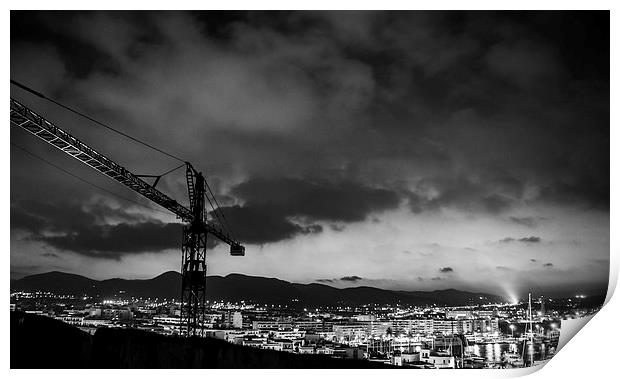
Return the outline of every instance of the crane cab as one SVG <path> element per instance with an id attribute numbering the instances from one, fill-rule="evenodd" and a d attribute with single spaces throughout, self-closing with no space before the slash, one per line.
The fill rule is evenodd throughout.
<path id="1" fill-rule="evenodd" d="M 234 244 L 230 246 L 230 255 L 233 256 L 245 256 L 245 247 L 241 245 L 238 245 Z"/>

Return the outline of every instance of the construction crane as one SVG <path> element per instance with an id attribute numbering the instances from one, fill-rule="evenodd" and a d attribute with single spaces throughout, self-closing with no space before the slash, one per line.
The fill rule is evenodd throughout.
<path id="1" fill-rule="evenodd" d="M 205 199 L 211 203 L 205 189 L 210 189 L 203 175 L 192 166 L 189 162 L 185 162 L 189 204 L 189 209 L 155 188 L 161 176 L 151 175 L 136 175 L 82 142 L 70 134 L 11 97 L 10 102 L 10 122 L 65 153 L 169 210 L 184 222 L 182 246 L 182 267 L 181 315 L 180 334 L 187 336 L 204 336 L 204 325 L 206 306 L 206 260 L 207 236 L 210 235 L 230 246 L 230 255 L 235 256 L 245 256 L 245 247 L 230 235 L 229 228 L 222 228 L 207 218 Z M 152 185 L 141 179 L 143 177 L 154 177 L 155 181 Z M 38 96 L 46 98 L 33 90 L 28 90 Z M 218 208 L 213 213 L 217 215 Z"/>

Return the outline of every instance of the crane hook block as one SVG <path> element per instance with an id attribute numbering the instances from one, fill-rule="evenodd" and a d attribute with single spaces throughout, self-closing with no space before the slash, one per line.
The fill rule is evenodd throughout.
<path id="1" fill-rule="evenodd" d="M 232 244 L 230 247 L 230 255 L 233 256 L 245 256 L 245 247 L 241 245 L 236 244 Z"/>

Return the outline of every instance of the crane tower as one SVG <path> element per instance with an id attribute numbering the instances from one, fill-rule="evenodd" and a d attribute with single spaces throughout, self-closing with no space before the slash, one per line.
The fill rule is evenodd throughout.
<path id="1" fill-rule="evenodd" d="M 195 169 L 189 162 L 185 162 L 188 193 L 190 206 L 187 208 L 155 188 L 160 176 L 134 174 L 100 153 L 21 103 L 11 97 L 10 102 L 10 122 L 56 148 L 174 213 L 178 218 L 185 222 L 183 230 L 181 271 L 182 275 L 181 304 L 181 318 L 180 333 L 186 336 L 203 336 L 206 295 L 206 259 L 207 237 L 214 237 L 230 246 L 230 255 L 235 256 L 245 256 L 245 247 L 230 235 L 230 230 L 209 220 L 205 203 L 205 199 L 211 203 L 205 189 L 209 188 L 203 175 Z M 43 95 L 22 85 L 15 83 L 22 88 L 35 95 L 47 99 Z M 143 177 L 156 177 L 155 182 L 151 185 L 141 179 Z M 215 216 L 222 210 L 213 208 Z"/>

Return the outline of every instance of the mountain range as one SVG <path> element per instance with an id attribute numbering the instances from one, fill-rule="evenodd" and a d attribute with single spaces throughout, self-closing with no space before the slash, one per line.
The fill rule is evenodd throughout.
<path id="1" fill-rule="evenodd" d="M 433 304 L 442 305 L 462 305 L 485 304 L 491 302 L 505 302 L 500 296 L 482 293 L 476 293 L 452 289 L 429 291 L 406 291 L 388 290 L 365 286 L 345 288 L 341 289 L 322 284 L 305 284 L 293 283 L 278 279 L 234 274 L 223 276 L 207 276 L 207 299 L 211 301 L 227 301 L 234 302 L 245 301 L 263 304 L 280 304 L 312 306 L 359 305 L 372 303 L 379 304 L 427 305 Z M 169 299 L 179 299 L 181 285 L 181 273 L 170 271 L 151 279 L 143 280 L 112 279 L 104 280 L 96 280 L 78 275 L 54 271 L 47 273 L 32 275 L 11 282 L 11 291 L 41 291 L 80 296 L 86 295 L 100 298 L 127 297 Z"/>

